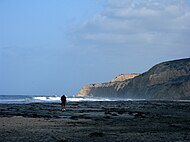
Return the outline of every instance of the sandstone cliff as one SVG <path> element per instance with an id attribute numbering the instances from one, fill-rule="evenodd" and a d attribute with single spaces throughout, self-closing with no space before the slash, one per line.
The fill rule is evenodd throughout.
<path id="1" fill-rule="evenodd" d="M 111 82 L 122 81 L 126 81 L 135 77 L 140 74 L 121 74 L 119 75 L 113 79 L 112 78 Z"/>
<path id="2" fill-rule="evenodd" d="M 158 64 L 153 67 L 148 71 L 140 75 L 131 77 L 130 79 L 124 79 L 123 75 L 117 77 L 110 82 L 109 83 L 95 84 L 88 85 L 83 88 L 78 95 L 79 96 L 84 96 L 107 97 L 123 97 L 133 99 L 172 99 L 176 100 L 181 99 L 190 99 L 190 58 L 186 58 L 188 59 L 174 60 L 176 61 L 170 61 Z"/>
<path id="3" fill-rule="evenodd" d="M 102 97 L 102 96 L 107 97 L 117 97 L 117 93 L 118 89 L 122 88 L 128 84 L 130 79 L 131 79 L 138 75 L 139 74 L 122 74 L 120 75 L 119 75 L 113 79 L 112 78 L 111 82 L 95 84 L 90 84 L 83 87 L 77 95 L 78 96 L 83 97 L 87 96 L 91 96 Z"/>

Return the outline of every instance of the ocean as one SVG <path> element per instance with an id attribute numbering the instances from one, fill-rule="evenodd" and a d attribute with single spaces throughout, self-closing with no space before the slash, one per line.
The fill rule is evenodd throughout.
<path id="1" fill-rule="evenodd" d="M 0 104 L 21 104 L 38 103 L 61 103 L 61 99 L 60 101 L 61 96 L 54 95 L 50 96 L 42 95 L 0 95 Z M 67 98 L 67 102 L 74 102 L 95 101 L 144 101 L 147 99 L 132 99 L 116 98 L 112 98 L 94 97 L 84 97 L 68 96 Z M 189 102 L 190 104 L 190 100 L 169 100 L 172 101 L 185 102 Z M 157 101 L 159 100 L 155 100 L 153 101 Z M 167 101 L 166 99 L 165 101 Z"/>
<path id="2" fill-rule="evenodd" d="M 61 96 L 53 95 L 55 96 L 38 95 L 0 95 L 0 104 L 21 104 L 38 103 L 59 103 L 61 102 L 60 99 Z M 123 99 L 109 98 L 95 97 L 97 98 L 93 97 L 74 97 L 76 96 L 72 97 L 68 96 L 67 98 L 67 102 L 73 102 L 90 101 L 128 101 L 132 99 Z"/>

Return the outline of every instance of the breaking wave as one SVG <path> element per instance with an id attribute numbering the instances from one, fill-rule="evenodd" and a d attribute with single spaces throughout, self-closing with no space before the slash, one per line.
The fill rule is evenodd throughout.
<path id="1" fill-rule="evenodd" d="M 46 96 L 41 95 L 37 96 L 21 95 L 0 95 L 0 104 L 19 104 L 36 103 L 60 103 L 60 97 L 62 96 Z M 125 99 L 108 98 L 96 97 L 98 98 L 94 97 L 72 97 L 68 96 L 67 98 L 67 102 L 74 102 L 91 101 L 128 101 L 132 99 L 127 99 L 123 100 Z"/>

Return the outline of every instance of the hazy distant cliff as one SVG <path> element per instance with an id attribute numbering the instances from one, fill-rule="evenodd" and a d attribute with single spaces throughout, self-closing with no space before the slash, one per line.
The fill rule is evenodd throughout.
<path id="1" fill-rule="evenodd" d="M 122 81 L 126 81 L 135 77 L 140 74 L 121 74 L 119 75 L 113 79 L 112 78 L 111 82 Z"/>
<path id="2" fill-rule="evenodd" d="M 185 59 L 177 60 L 172 61 L 164 62 L 154 66 L 148 71 L 142 74 L 137 76 L 137 74 L 121 75 L 117 77 L 110 82 L 109 83 L 95 84 L 91 84 L 83 87 L 83 89 L 79 92 L 78 96 L 89 96 L 112 97 L 122 97 L 140 99 L 190 99 L 190 58 Z"/>
<path id="3" fill-rule="evenodd" d="M 186 59 L 184 59 L 172 61 L 161 63 L 155 66 L 148 71 L 131 80 L 131 82 L 122 89 L 121 92 L 118 92 L 118 96 L 119 94 L 123 94 L 127 97 L 134 98 L 156 99 L 190 99 L 190 58 Z"/>
<path id="4" fill-rule="evenodd" d="M 90 84 L 83 87 L 80 91 L 77 96 L 83 96 L 81 97 L 88 96 L 94 96 L 98 97 L 96 96 L 102 97 L 100 96 L 113 97 L 117 97 L 117 95 L 118 89 L 122 88 L 128 84 L 130 79 L 131 79 L 138 75 L 139 74 L 123 74 L 119 75 L 113 79 L 112 78 L 111 82 L 95 84 Z"/>

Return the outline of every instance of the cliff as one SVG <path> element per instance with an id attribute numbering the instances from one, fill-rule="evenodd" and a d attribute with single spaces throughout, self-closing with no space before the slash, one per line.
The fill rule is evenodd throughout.
<path id="1" fill-rule="evenodd" d="M 119 96 L 119 94 L 125 94 L 123 95 L 130 98 L 147 99 L 167 99 L 171 100 L 186 99 L 190 99 L 190 58 L 186 59 L 184 59 L 165 62 L 160 64 L 156 65 L 148 71 L 131 80 L 129 84 L 122 88 L 121 92 L 117 92 Z"/>
<path id="2" fill-rule="evenodd" d="M 115 77 L 115 78 L 111 80 L 111 82 L 122 81 L 126 81 L 135 77 L 140 74 L 121 74 Z"/>
<path id="3" fill-rule="evenodd" d="M 130 79 L 131 79 L 138 75 L 139 74 L 123 74 L 119 75 L 113 79 L 109 82 L 105 83 L 91 84 L 84 86 L 77 95 L 78 96 L 83 97 L 87 96 L 91 96 L 102 97 L 102 96 L 107 97 L 117 97 L 117 95 L 118 89 L 122 88 L 128 84 Z"/>
<path id="4" fill-rule="evenodd" d="M 142 74 L 137 76 L 137 75 L 127 79 L 124 79 L 124 76 L 119 76 L 114 79 L 110 82 L 109 83 L 95 84 L 88 85 L 83 88 L 78 95 L 79 96 L 85 96 L 108 97 L 123 97 L 133 99 L 168 99 L 172 100 L 185 99 L 190 99 L 190 58 L 185 59 L 177 60 L 165 62 L 158 64 L 153 67 L 148 71 Z"/>

